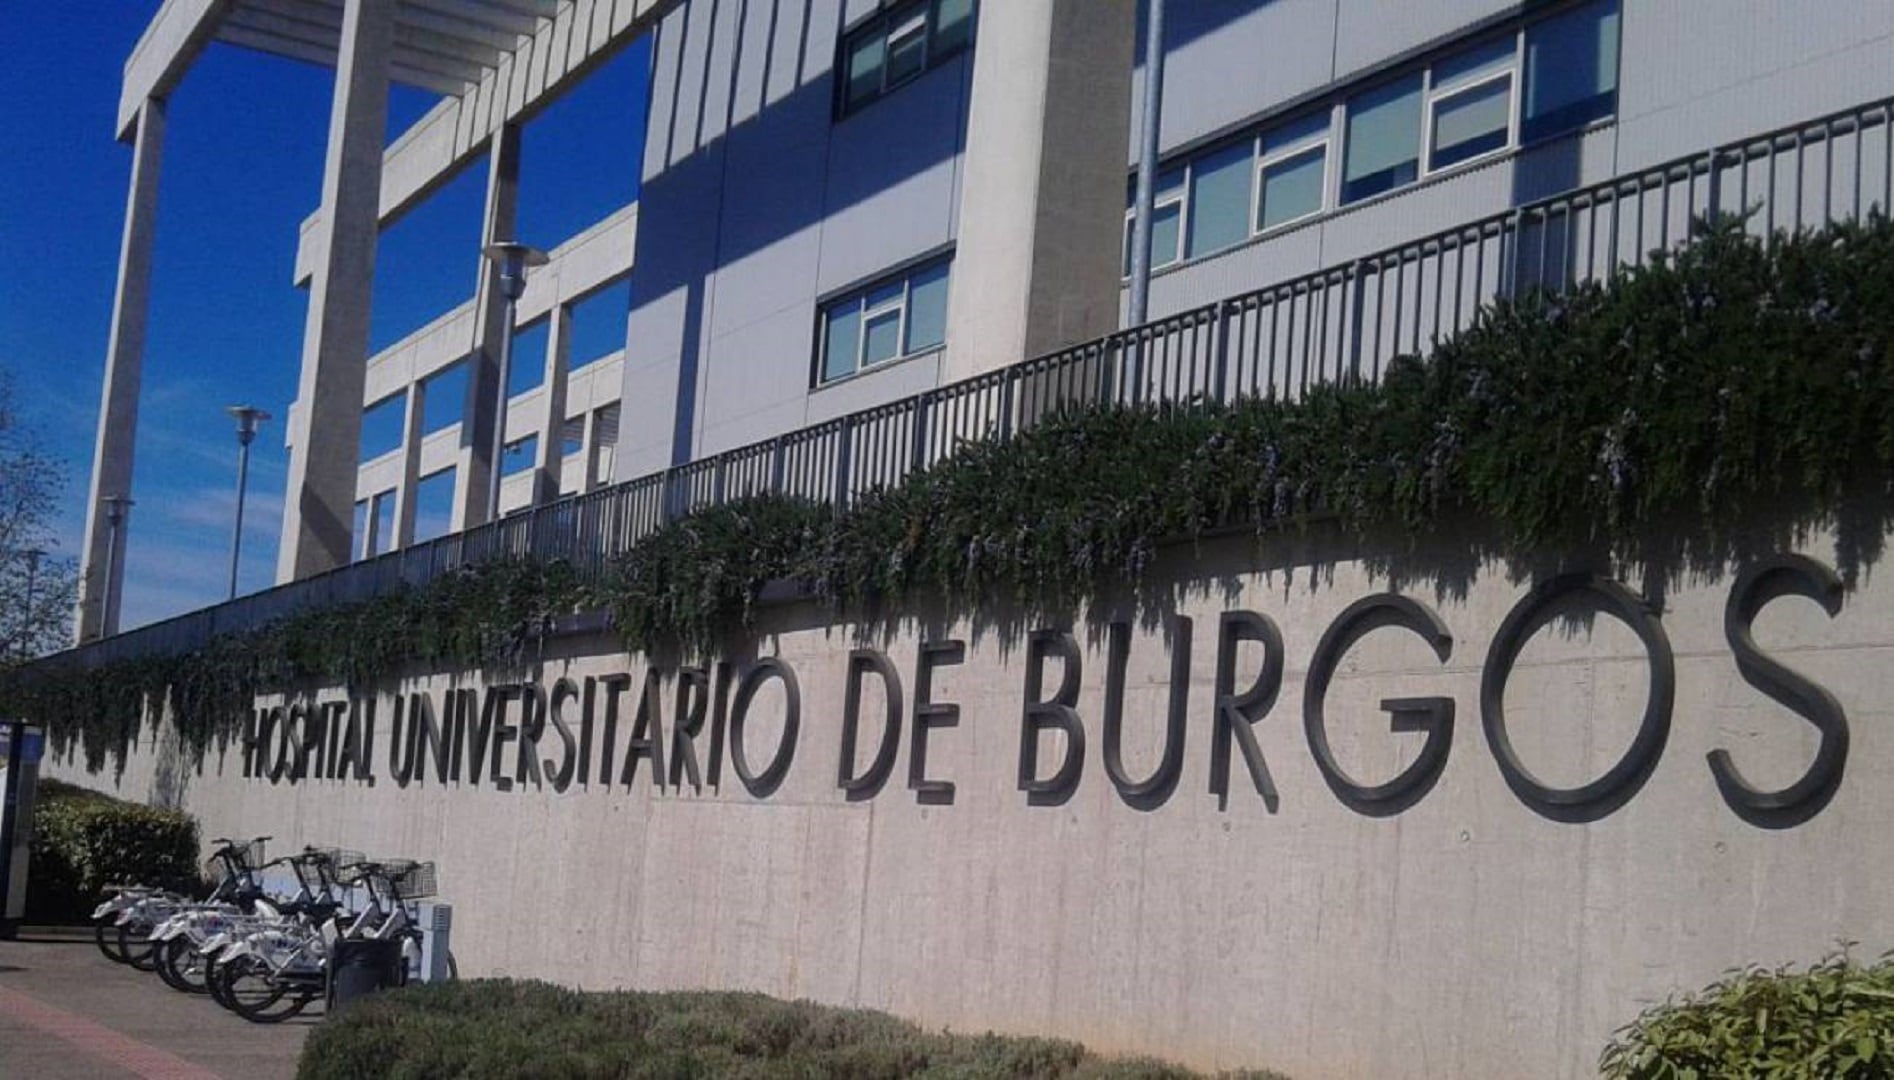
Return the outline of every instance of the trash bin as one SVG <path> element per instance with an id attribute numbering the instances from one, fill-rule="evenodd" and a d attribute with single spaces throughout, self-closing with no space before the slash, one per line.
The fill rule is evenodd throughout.
<path id="1" fill-rule="evenodd" d="M 368 994 L 400 984 L 404 973 L 401 940 L 343 940 L 336 943 L 330 964 L 327 1003 L 332 1011 Z"/>

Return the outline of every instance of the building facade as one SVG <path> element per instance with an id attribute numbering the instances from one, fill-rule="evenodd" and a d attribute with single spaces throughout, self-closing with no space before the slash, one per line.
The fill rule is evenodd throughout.
<path id="1" fill-rule="evenodd" d="M 277 577 L 284 583 L 485 521 L 506 306 L 479 246 L 515 235 L 521 128 L 630 48 L 646 68 L 643 164 L 638 198 L 557 245 L 511 314 L 521 334 L 505 411 L 501 514 L 703 461 L 1104 336 L 1122 326 L 1144 70 L 1143 9 L 1127 0 L 976 4 L 969 0 L 510 0 L 445 15 L 437 3 L 313 4 L 169 0 L 127 63 L 120 128 L 135 157 L 90 505 L 79 621 L 84 639 L 112 629 L 125 534 L 109 511 L 128 485 L 165 96 L 210 40 L 335 64 L 337 81 L 322 204 L 304 223 L 294 279 L 311 297 L 300 390 L 286 426 L 292 459 Z M 1894 11 L 1884 0 L 1840 0 L 1819 10 L 1764 0 L 1706 6 L 1665 0 L 1388 4 L 1365 0 L 1174 0 L 1167 8 L 1150 294 L 1153 324 L 1246 295 L 1261 389 L 1287 391 L 1419 349 L 1498 294 L 1596 277 L 1687 235 L 1693 215 L 1754 209 L 1758 228 L 1809 223 L 1816 198 L 1827 217 L 1885 207 L 1888 168 L 1860 129 L 1844 162 L 1827 139 L 1822 159 L 1716 148 L 1885 99 Z M 474 296 L 371 356 L 366 332 L 378 234 L 469 169 L 485 174 L 482 231 L 446 257 L 481 266 Z M 439 105 L 389 142 L 384 132 L 389 81 L 442 93 Z M 1680 192 L 1667 164 L 1711 151 Z M 1453 265 L 1392 252 L 1424 240 Z M 362 452 L 364 422 L 394 434 Z M 574 319 L 595 328 L 573 354 Z"/>

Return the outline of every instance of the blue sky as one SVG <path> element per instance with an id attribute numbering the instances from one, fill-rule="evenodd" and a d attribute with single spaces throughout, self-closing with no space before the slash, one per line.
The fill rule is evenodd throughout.
<path id="1" fill-rule="evenodd" d="M 247 401 L 277 414 L 254 445 L 240 592 L 272 584 L 287 462 L 281 421 L 296 390 L 306 297 L 290 283 L 299 224 L 317 205 L 333 80 L 326 69 L 217 44 L 205 53 L 170 99 L 163 163 L 123 617 L 126 627 L 216 603 L 225 595 L 237 448 L 224 406 Z M 14 50 L 0 70 L 0 124 L 9 144 L 0 165 L 0 249 L 12 278 L 0 293 L 0 366 L 12 374 L 22 416 L 69 467 L 57 532 L 63 554 L 79 551 L 131 152 L 113 139 L 122 64 L 160 0 L 62 0 L 11 5 L 8 31 L 34 48 Z M 636 196 L 647 59 L 636 46 L 620 55 L 529 124 L 522 139 L 520 236 L 548 248 Z M 380 348 L 465 299 L 472 292 L 485 174 L 483 163 L 467 169 L 384 234 L 375 287 L 373 346 Z M 431 95 L 397 86 L 390 99 L 390 139 L 435 103 Z"/>

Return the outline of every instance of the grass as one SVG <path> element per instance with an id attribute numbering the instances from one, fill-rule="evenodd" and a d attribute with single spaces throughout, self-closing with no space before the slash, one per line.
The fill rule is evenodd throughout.
<path id="1" fill-rule="evenodd" d="M 300 1063 L 298 1080 L 465 1078 L 754 1078 L 819 1078 L 839 1080 L 1038 1078 L 1045 1080 L 1185 1080 L 1204 1075 L 1153 1060 L 1100 1058 L 1075 1042 L 1043 1038 L 933 1032 L 879 1011 L 839 1008 L 737 992 L 579 992 L 536 981 L 479 980 L 406 988 L 352 1005 L 310 1035 Z M 1255 1080 L 1282 1080 L 1275 1073 L 1226 1073 Z"/>

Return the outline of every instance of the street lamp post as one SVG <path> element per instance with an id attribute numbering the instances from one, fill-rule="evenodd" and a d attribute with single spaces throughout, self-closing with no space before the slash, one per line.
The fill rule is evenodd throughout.
<path id="1" fill-rule="evenodd" d="M 511 359 L 517 304 L 526 287 L 526 270 L 547 264 L 549 258 L 545 252 L 515 241 L 490 243 L 482 252 L 498 269 L 501 291 L 505 301 L 504 323 L 501 336 L 497 390 L 490 449 L 487 518 L 489 522 L 498 520 L 502 474 L 502 457 L 505 445 L 505 427 L 508 408 Z"/>
<path id="2" fill-rule="evenodd" d="M 99 628 L 99 637 L 109 637 L 117 634 L 119 609 L 118 564 L 120 544 L 124 526 L 134 502 L 129 496 L 113 494 L 103 497 L 108 527 L 108 532 Z"/>
<path id="3" fill-rule="evenodd" d="M 262 422 L 272 418 L 270 413 L 246 404 L 226 407 L 226 411 L 237 423 L 236 433 L 239 444 L 239 455 L 234 526 L 230 562 L 228 598 L 234 599 L 236 595 L 246 493 L 250 447 Z"/>

